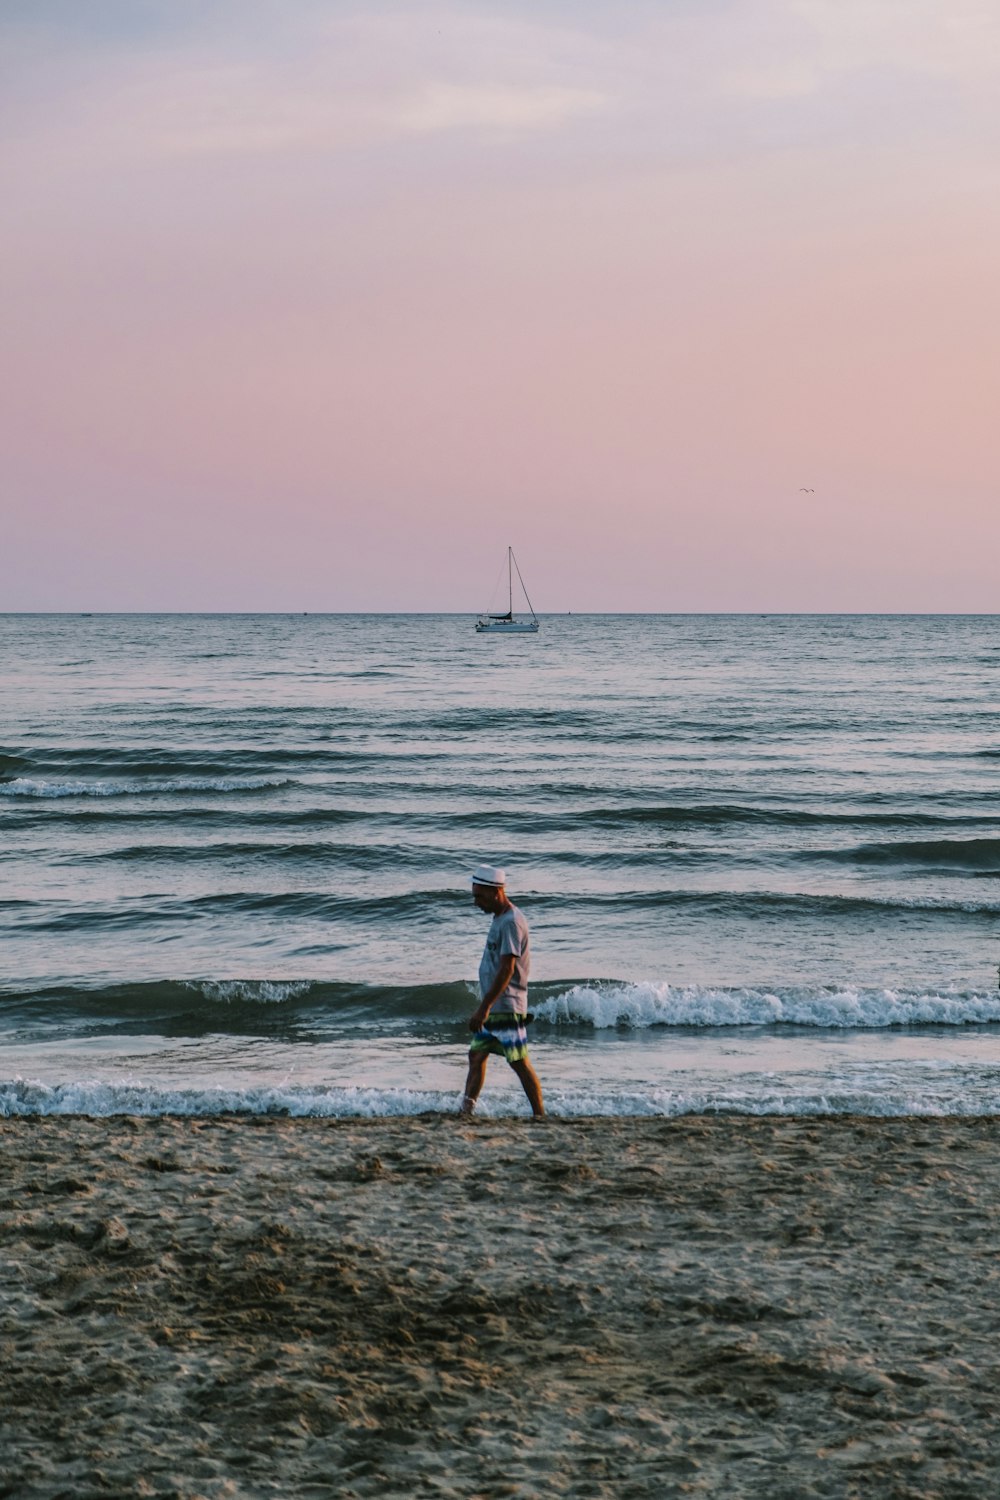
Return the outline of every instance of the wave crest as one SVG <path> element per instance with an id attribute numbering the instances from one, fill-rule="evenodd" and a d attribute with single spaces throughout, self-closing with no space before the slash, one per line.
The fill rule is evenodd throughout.
<path id="1" fill-rule="evenodd" d="M 455 1114 L 459 1094 L 402 1088 L 316 1087 L 268 1084 L 227 1087 L 160 1086 L 137 1080 L 103 1081 L 95 1079 L 57 1084 L 19 1078 L 0 1082 L 0 1119 L 46 1116 L 220 1117 L 224 1116 L 365 1119 Z M 911 1090 L 889 1089 L 858 1080 L 833 1084 L 818 1077 L 785 1087 L 769 1075 L 756 1078 L 757 1086 L 713 1086 L 596 1091 L 586 1088 L 547 1089 L 546 1098 L 549 1115 L 556 1118 L 676 1118 L 687 1115 L 720 1115 L 817 1117 L 848 1114 L 876 1117 L 1000 1115 L 1000 1082 L 992 1070 L 971 1083 L 964 1069 L 955 1080 L 935 1077 Z M 517 1093 L 497 1093 L 482 1101 L 478 1113 L 487 1118 L 526 1117 L 527 1106 Z"/>
<path id="2" fill-rule="evenodd" d="M 294 981 L 282 982 L 263 980 L 222 980 L 216 981 L 185 981 L 184 986 L 212 1002 L 226 1004 L 252 1003 L 257 1004 L 279 1004 L 306 995 L 313 987 L 312 981 Z"/>
<path id="3" fill-rule="evenodd" d="M 253 791 L 281 788 L 291 784 L 289 778 L 252 776 L 248 777 L 184 777 L 145 780 L 93 781 L 74 780 L 58 781 L 19 777 L 0 785 L 0 796 L 54 799 L 70 797 L 104 797 L 158 795 L 180 792 L 230 792 Z"/>
<path id="4" fill-rule="evenodd" d="M 1000 992 L 915 993 L 885 989 L 839 988 L 820 989 L 794 988 L 771 990 L 675 987 L 668 984 L 642 983 L 603 986 L 579 985 L 533 1005 L 535 1018 L 557 1025 L 588 1025 L 596 1029 L 640 1029 L 652 1027 L 714 1028 L 785 1025 L 830 1029 L 880 1029 L 916 1025 L 956 1026 L 1000 1022 Z"/>

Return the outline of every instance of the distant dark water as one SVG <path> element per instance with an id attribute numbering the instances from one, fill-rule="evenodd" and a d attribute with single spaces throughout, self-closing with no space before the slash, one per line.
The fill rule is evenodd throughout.
<path id="1" fill-rule="evenodd" d="M 985 1108 L 1000 1107 L 1000 885 L 1000 726 L 995 709 L 1000 627 L 997 617 L 550 617 L 537 637 L 482 638 L 464 616 L 0 616 L 0 932 L 5 960 L 0 988 L 0 1109 L 83 1107 L 224 1107 L 220 1089 L 236 1086 L 241 1107 L 324 1109 L 444 1107 L 460 1084 L 466 1015 L 484 931 L 468 897 L 468 871 L 482 857 L 509 867 L 511 892 L 532 921 L 537 1052 L 567 1110 L 719 1108 Z M 490 1091 L 498 1108 L 513 1100 L 498 1069 Z"/>

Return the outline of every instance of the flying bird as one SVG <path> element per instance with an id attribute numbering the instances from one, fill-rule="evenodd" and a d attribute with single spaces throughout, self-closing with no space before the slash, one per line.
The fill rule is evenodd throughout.
<path id="1" fill-rule="evenodd" d="M 815 493 L 814 488 L 800 487 L 799 490 L 800 493 Z"/>

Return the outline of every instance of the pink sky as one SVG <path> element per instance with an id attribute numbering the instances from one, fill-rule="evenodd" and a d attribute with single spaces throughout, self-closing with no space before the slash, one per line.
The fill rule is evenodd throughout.
<path id="1" fill-rule="evenodd" d="M 0 402 L 3 528 L 0 609 L 480 609 L 509 540 L 539 610 L 996 610 L 1000 328 L 1000 8 L 974 0 L 788 0 L 426 5 L 94 0 L 12 0 L 0 21 L 3 103 Z"/>

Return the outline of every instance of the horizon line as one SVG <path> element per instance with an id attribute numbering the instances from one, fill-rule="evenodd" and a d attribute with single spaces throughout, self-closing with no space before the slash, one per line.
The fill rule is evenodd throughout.
<path id="1" fill-rule="evenodd" d="M 383 618 L 475 618 L 482 612 L 474 609 L 448 610 L 383 609 L 302 610 L 286 609 L 216 609 L 204 608 L 174 609 L 38 609 L 0 610 L 0 618 L 47 617 L 75 618 L 120 617 L 224 617 L 345 618 L 350 617 Z M 770 609 L 634 610 L 585 610 L 536 611 L 539 619 L 597 618 L 1000 618 L 1000 610 L 799 609 Z"/>

